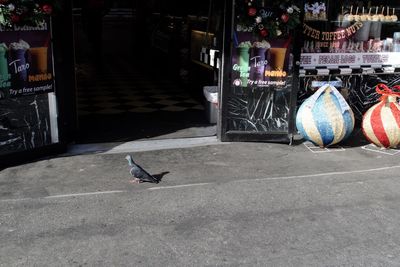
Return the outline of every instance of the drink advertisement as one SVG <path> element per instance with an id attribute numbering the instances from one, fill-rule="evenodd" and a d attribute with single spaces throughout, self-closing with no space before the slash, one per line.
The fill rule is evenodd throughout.
<path id="1" fill-rule="evenodd" d="M 285 86 L 289 75 L 291 63 L 290 62 L 291 57 L 290 52 L 290 39 L 284 39 L 277 41 L 268 41 L 264 40 L 260 41 L 253 41 L 252 37 L 243 33 L 237 33 L 238 43 L 233 52 L 232 74 L 233 86 L 244 87 L 257 87 L 280 86 Z"/>
<path id="2" fill-rule="evenodd" d="M 35 26 L 19 26 L 15 25 L 11 28 L 7 27 L 0 27 L 0 100 L 8 98 L 15 98 L 30 95 L 34 95 L 52 92 L 54 91 L 54 77 L 52 57 L 51 37 L 50 20 L 45 20 Z"/>
<path id="3" fill-rule="evenodd" d="M 239 0 L 235 2 L 236 21 L 233 33 L 232 66 L 232 85 L 235 87 L 285 87 L 287 84 L 292 65 L 293 58 L 291 53 L 292 39 L 292 32 L 300 23 L 300 9 L 289 1 L 281 1 L 275 5 L 270 3 L 266 5 L 265 1 L 258 0 L 250 1 Z"/>

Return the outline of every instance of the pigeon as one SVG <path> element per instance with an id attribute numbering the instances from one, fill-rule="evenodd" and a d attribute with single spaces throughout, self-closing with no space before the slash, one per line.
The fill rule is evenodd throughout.
<path id="1" fill-rule="evenodd" d="M 128 163 L 131 168 L 130 170 L 130 174 L 135 178 L 130 182 L 135 183 L 140 183 L 144 182 L 155 183 L 159 183 L 159 179 L 156 178 L 143 169 L 143 168 L 134 162 L 132 157 L 131 155 L 127 155 L 125 158 L 127 159 Z"/>

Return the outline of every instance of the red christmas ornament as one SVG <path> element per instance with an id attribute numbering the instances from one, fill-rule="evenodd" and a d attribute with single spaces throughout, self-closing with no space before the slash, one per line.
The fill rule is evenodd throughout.
<path id="1" fill-rule="evenodd" d="M 260 34 L 262 37 L 266 37 L 268 34 L 268 30 L 264 28 L 265 29 L 260 30 Z"/>
<path id="2" fill-rule="evenodd" d="M 255 16 L 257 13 L 257 9 L 252 7 L 248 9 L 248 15 L 251 16 Z"/>
<path id="3" fill-rule="evenodd" d="M 42 11 L 46 14 L 51 14 L 53 10 L 52 6 L 48 4 L 46 4 L 42 6 Z"/>
<path id="4" fill-rule="evenodd" d="M 20 20 L 20 16 L 16 14 L 12 14 L 11 17 L 11 22 L 14 23 L 18 23 Z"/>
<path id="5" fill-rule="evenodd" d="M 281 16 L 281 20 L 285 23 L 287 23 L 289 19 L 289 15 L 285 13 L 286 14 L 282 14 Z"/>
<path id="6" fill-rule="evenodd" d="M 393 147 L 393 148 L 397 147 L 400 142 L 400 107 L 396 100 L 400 97 L 400 93 L 393 91 L 383 84 L 378 84 L 376 90 L 380 94 L 382 95 L 380 102 L 371 107 L 363 116 L 362 129 L 365 136 L 369 141 L 380 147 Z M 395 89 L 400 89 L 400 86 L 394 86 Z"/>

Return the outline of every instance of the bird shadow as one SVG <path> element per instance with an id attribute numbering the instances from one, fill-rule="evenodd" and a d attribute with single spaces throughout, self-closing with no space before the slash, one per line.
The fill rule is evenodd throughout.
<path id="1" fill-rule="evenodd" d="M 154 174 L 153 177 L 154 177 L 161 182 L 163 178 L 165 175 L 171 173 L 168 171 L 164 172 L 162 172 L 158 174 Z"/>

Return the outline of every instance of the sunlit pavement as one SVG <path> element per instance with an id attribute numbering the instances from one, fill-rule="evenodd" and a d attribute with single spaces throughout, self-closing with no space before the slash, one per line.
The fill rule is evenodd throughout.
<path id="1" fill-rule="evenodd" d="M 131 153 L 136 161 L 152 174 L 163 176 L 161 183 L 132 185 L 125 156 L 128 150 L 120 150 L 121 153 L 109 153 L 116 145 L 92 154 L 57 157 L 6 169 L 0 172 L 0 266 L 236 266 L 399 266 L 400 186 L 398 156 L 390 154 L 354 147 L 315 153 L 302 144 L 295 145 L 256 143 L 221 143 L 211 142 L 168 150 L 167 146 L 151 149 L 151 144 L 146 151 Z"/>

